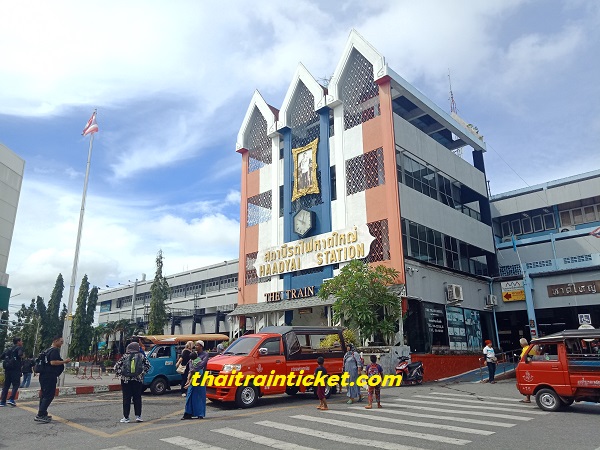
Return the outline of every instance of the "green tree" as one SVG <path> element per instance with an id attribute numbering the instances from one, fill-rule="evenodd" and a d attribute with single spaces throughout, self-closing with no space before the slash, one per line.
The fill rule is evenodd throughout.
<path id="1" fill-rule="evenodd" d="M 390 343 L 393 339 L 397 329 L 397 325 L 402 315 L 401 302 L 397 295 L 390 292 L 388 287 L 396 283 L 399 273 L 394 269 L 381 265 L 373 267 L 359 260 L 353 260 L 341 269 L 340 273 L 335 277 L 324 282 L 319 291 L 318 296 L 323 299 L 327 299 L 331 296 L 335 297 L 335 302 L 333 306 L 334 320 L 341 322 L 353 329 L 357 330 L 362 340 L 369 339 Z"/>
<path id="2" fill-rule="evenodd" d="M 48 303 L 46 320 L 44 326 L 44 348 L 48 348 L 51 344 L 52 337 L 62 333 L 63 329 L 60 323 L 60 307 L 63 295 L 64 287 L 64 281 L 61 273 L 58 274 L 50 299 Z"/>
<path id="3" fill-rule="evenodd" d="M 98 300 L 98 287 L 94 286 L 91 290 L 88 299 L 86 315 L 86 336 L 92 336 L 93 332 L 93 327 L 95 311 L 97 306 Z"/>
<path id="4" fill-rule="evenodd" d="M 85 332 L 87 332 L 86 322 L 87 318 L 87 305 L 89 294 L 89 281 L 86 273 L 83 278 L 80 287 L 76 303 L 76 310 L 73 319 L 71 333 L 71 344 L 69 348 L 69 356 L 77 358 L 83 355 L 87 354 L 91 340 L 91 336 Z"/>
<path id="5" fill-rule="evenodd" d="M 64 327 L 64 323 L 66 319 L 68 313 L 67 308 L 65 303 L 63 303 L 59 318 L 59 326 L 58 331 L 56 335 L 60 334 L 62 335 Z"/>
<path id="6" fill-rule="evenodd" d="M 166 279 L 163 275 L 163 257 L 162 250 L 159 250 L 156 259 L 156 271 L 154 280 L 151 286 L 151 295 L 148 332 L 151 335 L 155 334 L 160 335 L 164 333 L 164 328 L 168 322 L 168 318 L 165 303 L 170 294 L 170 288 Z"/>

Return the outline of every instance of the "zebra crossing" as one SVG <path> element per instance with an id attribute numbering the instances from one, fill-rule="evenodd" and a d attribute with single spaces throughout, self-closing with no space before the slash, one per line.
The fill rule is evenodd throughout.
<path id="1" fill-rule="evenodd" d="M 419 450 L 460 447 L 514 427 L 525 426 L 528 422 L 549 413 L 538 410 L 534 405 L 519 403 L 518 399 L 502 397 L 472 395 L 464 393 L 438 392 L 433 391 L 426 394 L 415 394 L 408 398 L 394 398 L 383 403 L 383 409 L 364 410 L 364 405 L 345 406 L 333 405 L 329 410 L 303 414 L 290 414 L 274 420 L 258 420 L 221 427 L 216 425 L 206 428 L 210 421 L 203 421 L 201 438 L 195 439 L 179 435 L 160 439 L 162 448 L 175 450 L 180 449 L 224 450 L 231 448 L 274 448 L 284 450 L 306 450 L 324 448 L 346 448 L 350 446 L 366 446 L 394 450 Z M 142 450 L 119 446 L 107 448 L 102 450 Z"/>

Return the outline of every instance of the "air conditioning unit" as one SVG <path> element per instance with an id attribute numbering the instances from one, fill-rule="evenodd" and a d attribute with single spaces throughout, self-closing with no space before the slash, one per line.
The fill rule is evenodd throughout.
<path id="1" fill-rule="evenodd" d="M 485 299 L 485 304 L 486 308 L 490 308 L 494 306 L 497 306 L 497 296 L 495 295 L 487 295 Z"/>
<path id="2" fill-rule="evenodd" d="M 463 301 L 463 295 L 462 286 L 458 285 L 450 284 L 447 287 L 447 302 L 450 303 L 456 303 L 462 301 Z"/>
<path id="3" fill-rule="evenodd" d="M 511 236 L 505 236 L 507 237 L 503 237 L 501 242 L 505 243 L 509 242 L 513 241 L 512 240 Z"/>
<path id="4" fill-rule="evenodd" d="M 560 228 L 560 232 L 566 232 L 573 231 L 575 230 L 575 226 L 561 226 Z"/>

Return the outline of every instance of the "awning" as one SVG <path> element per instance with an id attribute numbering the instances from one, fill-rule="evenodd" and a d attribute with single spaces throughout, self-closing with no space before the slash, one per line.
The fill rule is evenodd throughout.
<path id="1" fill-rule="evenodd" d="M 324 306 L 329 306 L 335 304 L 335 299 L 331 298 L 326 300 L 321 299 L 318 297 L 314 296 L 299 299 L 285 300 L 274 302 L 263 302 L 251 304 L 238 305 L 234 311 L 228 314 L 230 316 L 238 316 L 245 315 L 252 316 L 257 314 L 281 311 L 295 310 L 301 308 L 306 308 Z"/>

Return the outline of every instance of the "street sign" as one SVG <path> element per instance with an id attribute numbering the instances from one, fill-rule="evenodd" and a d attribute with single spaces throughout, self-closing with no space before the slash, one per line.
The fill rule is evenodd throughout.
<path id="1" fill-rule="evenodd" d="M 580 325 L 591 325 L 591 315 L 589 314 L 578 314 L 579 322 Z"/>
<path id="2" fill-rule="evenodd" d="M 525 293 L 524 289 L 523 280 L 514 280 L 516 281 L 502 282 L 501 281 L 502 298 L 504 302 L 519 301 L 525 301 Z"/>
<path id="3" fill-rule="evenodd" d="M 600 227 L 597 228 L 590 233 L 590 235 L 591 235 L 597 238 L 600 238 Z"/>

